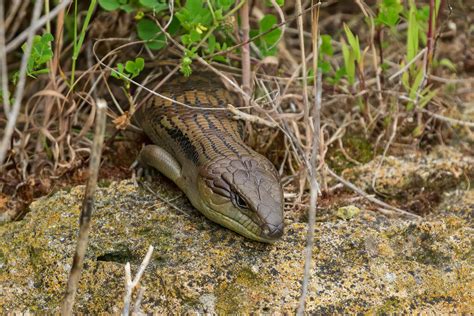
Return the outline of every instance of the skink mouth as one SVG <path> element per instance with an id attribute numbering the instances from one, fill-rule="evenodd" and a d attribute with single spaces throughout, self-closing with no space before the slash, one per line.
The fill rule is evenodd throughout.
<path id="1" fill-rule="evenodd" d="M 274 243 L 283 235 L 284 227 L 283 223 L 278 224 L 280 225 L 265 224 L 261 227 L 245 214 L 240 213 L 239 219 L 232 218 L 209 207 L 207 207 L 209 215 L 205 214 L 208 218 L 221 225 L 243 236 L 256 241 L 267 243 Z"/>
<path id="2" fill-rule="evenodd" d="M 265 226 L 262 230 L 262 233 L 266 238 L 274 240 L 278 239 L 282 236 L 284 231 L 284 227 L 283 223 L 278 224 L 280 225 L 266 224 Z"/>

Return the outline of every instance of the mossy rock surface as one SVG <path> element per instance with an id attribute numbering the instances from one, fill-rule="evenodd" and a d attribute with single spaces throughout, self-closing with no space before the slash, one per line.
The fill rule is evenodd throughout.
<path id="1" fill-rule="evenodd" d="M 438 146 L 429 154 L 412 154 L 402 158 L 390 156 L 385 157 L 379 156 L 366 164 L 345 170 L 342 174 L 345 178 L 367 192 L 375 194 L 386 201 L 392 201 L 405 209 L 417 214 L 425 216 L 437 211 L 438 206 L 447 196 L 451 192 L 458 190 L 466 190 L 474 185 L 474 157 L 463 154 L 450 147 Z"/>
<path id="2" fill-rule="evenodd" d="M 181 193 L 161 183 L 155 187 L 165 199 L 179 195 L 172 203 L 178 206 L 183 212 L 171 208 L 146 190 L 136 187 L 129 181 L 121 181 L 99 189 L 85 265 L 76 301 L 75 311 L 91 314 L 103 312 L 116 313 L 121 310 L 124 291 L 124 263 L 130 262 L 135 273 L 150 244 L 156 247 L 152 259 L 141 281 L 141 286 L 146 288 L 141 307 L 143 311 L 164 314 L 207 312 L 214 313 L 293 313 L 298 305 L 303 268 L 306 225 L 287 212 L 285 237 L 271 246 L 247 240 L 209 221 L 192 209 Z M 392 312 L 473 313 L 474 263 L 472 213 L 474 209 L 474 191 L 455 190 L 443 193 L 443 199 L 428 217 L 417 221 L 388 217 L 359 207 L 362 212 L 349 219 L 342 219 L 334 215 L 325 221 L 316 223 L 312 275 L 307 302 L 307 311 L 317 314 L 371 312 L 383 314 Z M 85 187 L 81 186 L 35 201 L 30 212 L 22 221 L 0 225 L 0 313 L 27 311 L 42 313 L 58 311 L 75 247 L 78 220 Z"/>

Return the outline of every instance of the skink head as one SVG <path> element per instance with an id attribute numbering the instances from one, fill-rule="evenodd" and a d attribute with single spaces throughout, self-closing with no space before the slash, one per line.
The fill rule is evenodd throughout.
<path id="1" fill-rule="evenodd" d="M 255 156 L 233 157 L 220 158 L 211 162 L 205 166 L 201 167 L 198 179 L 198 184 L 202 205 L 206 210 L 205 215 L 214 221 L 248 238 L 263 242 L 273 242 L 283 235 L 283 197 L 282 190 L 278 175 L 273 165 L 263 156 L 256 154 Z"/>

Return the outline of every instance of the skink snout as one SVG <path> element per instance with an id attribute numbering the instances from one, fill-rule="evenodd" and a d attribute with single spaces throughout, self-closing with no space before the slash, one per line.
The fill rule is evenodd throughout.
<path id="1" fill-rule="evenodd" d="M 284 226 L 283 223 L 281 223 L 277 225 L 270 224 L 266 224 L 262 231 L 263 234 L 266 238 L 271 239 L 275 239 L 275 240 L 279 238 L 283 235 L 284 230 Z"/>

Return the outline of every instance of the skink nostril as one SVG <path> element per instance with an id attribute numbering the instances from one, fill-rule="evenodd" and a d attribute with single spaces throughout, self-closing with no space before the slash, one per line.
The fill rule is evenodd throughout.
<path id="1" fill-rule="evenodd" d="M 274 238 L 278 238 L 282 236 L 283 235 L 284 227 L 283 223 L 282 223 L 278 225 L 267 224 L 267 225 L 263 230 L 263 234 L 268 237 Z"/>

